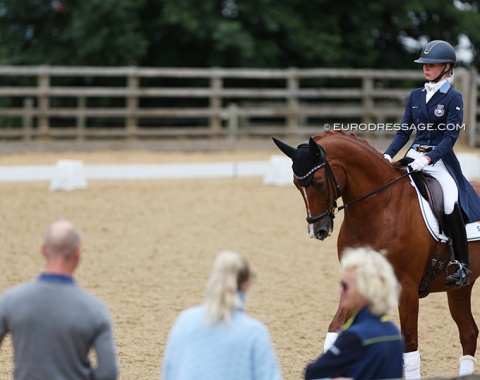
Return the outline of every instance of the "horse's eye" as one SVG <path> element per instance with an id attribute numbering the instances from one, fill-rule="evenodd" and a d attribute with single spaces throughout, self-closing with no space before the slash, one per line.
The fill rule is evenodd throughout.
<path id="1" fill-rule="evenodd" d="M 324 186 L 325 181 L 320 181 L 322 182 L 313 182 L 313 185 L 316 190 L 322 190 Z"/>

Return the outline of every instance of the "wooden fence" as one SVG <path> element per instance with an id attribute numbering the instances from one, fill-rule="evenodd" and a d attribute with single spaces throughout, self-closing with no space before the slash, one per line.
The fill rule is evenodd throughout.
<path id="1" fill-rule="evenodd" d="M 423 85 L 424 78 L 421 70 L 319 69 L 227 69 L 149 68 L 127 67 L 112 68 L 100 67 L 0 66 L 0 141 L 72 141 L 113 140 L 190 139 L 237 140 L 247 138 L 262 138 L 278 135 L 300 137 L 322 132 L 326 128 L 341 129 L 365 136 L 390 136 L 395 133 L 394 124 L 399 123 L 411 88 Z M 455 86 L 464 96 L 466 132 L 462 132 L 461 139 L 471 146 L 479 146 L 477 135 L 479 128 L 478 86 L 480 81 L 476 72 L 458 68 L 455 75 Z"/>

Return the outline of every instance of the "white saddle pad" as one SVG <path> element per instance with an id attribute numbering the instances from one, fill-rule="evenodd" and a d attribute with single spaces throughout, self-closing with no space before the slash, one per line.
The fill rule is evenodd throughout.
<path id="1" fill-rule="evenodd" d="M 410 178 L 411 185 L 415 188 L 418 198 L 422 214 L 427 228 L 435 240 L 440 241 L 447 241 L 449 238 L 439 231 L 439 224 L 432 210 L 430 205 L 421 195 L 419 191 L 415 185 L 412 179 Z M 480 221 L 466 224 L 466 229 L 467 237 L 468 241 L 475 241 L 480 240 Z"/>

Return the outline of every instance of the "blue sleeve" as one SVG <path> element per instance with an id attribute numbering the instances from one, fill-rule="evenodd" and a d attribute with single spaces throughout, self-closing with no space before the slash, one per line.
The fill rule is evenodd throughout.
<path id="1" fill-rule="evenodd" d="M 401 123 L 398 130 L 393 139 L 391 143 L 387 149 L 384 153 L 389 155 L 393 158 L 405 145 L 409 140 L 413 130 L 412 126 L 414 121 L 413 119 L 412 112 L 414 92 L 412 92 L 409 97 Z"/>
<path id="2" fill-rule="evenodd" d="M 355 364 L 362 354 L 363 348 L 361 339 L 354 333 L 346 331 L 345 330 L 337 339 L 332 347 L 320 357 L 306 367 L 305 376 L 305 380 L 310 380 L 322 378 L 332 378 L 344 376 L 348 373 L 349 369 Z"/>

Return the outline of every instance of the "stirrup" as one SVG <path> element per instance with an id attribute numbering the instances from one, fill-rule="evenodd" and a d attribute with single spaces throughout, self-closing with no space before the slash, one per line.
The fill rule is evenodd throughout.
<path id="1" fill-rule="evenodd" d="M 468 264 L 463 264 L 457 260 L 451 260 L 447 266 L 446 271 L 446 287 L 457 287 L 470 284 L 470 280 L 469 275 L 471 272 L 468 267 Z M 449 274 L 448 268 L 453 265 L 458 268 L 453 272 Z"/>

